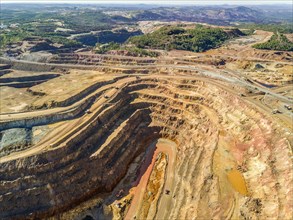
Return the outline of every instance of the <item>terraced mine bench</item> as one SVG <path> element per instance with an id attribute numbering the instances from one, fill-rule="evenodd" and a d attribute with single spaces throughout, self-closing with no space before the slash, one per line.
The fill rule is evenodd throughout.
<path id="1" fill-rule="evenodd" d="M 217 80 L 197 77 L 156 75 L 120 79 L 122 85 L 106 93 L 109 98 L 105 99 L 102 93 L 90 105 L 91 114 L 83 114 L 63 122 L 50 131 L 39 145 L 32 146 L 23 152 L 17 152 L 0 158 L 0 178 L 1 182 L 0 218 L 20 218 L 27 216 L 34 218 L 45 218 L 67 210 L 102 193 L 108 192 L 103 201 L 114 209 L 117 215 L 135 217 L 144 219 L 150 217 L 182 219 L 222 216 L 227 217 L 241 213 L 248 218 L 255 218 L 260 215 L 270 217 L 277 215 L 287 218 L 290 213 L 285 201 L 277 199 L 287 195 L 292 179 L 292 166 L 288 164 L 290 152 L 290 147 L 287 141 L 288 137 L 268 113 L 262 112 L 242 97 L 228 89 L 227 83 L 222 84 Z M 94 218 L 106 217 L 102 203 L 86 213 Z M 174 153 L 165 148 L 158 147 L 158 152 L 154 147 L 160 138 L 172 142 Z M 153 169 L 146 169 L 137 165 L 134 170 L 128 169 L 135 161 L 141 161 L 141 166 L 148 166 L 148 161 Z M 136 185 L 145 191 L 137 199 L 134 194 Z M 260 194 L 254 189 L 267 189 L 266 194 Z M 147 176 L 136 179 L 139 170 Z M 114 196 L 123 189 L 123 193 L 118 198 Z M 119 200 L 120 206 L 115 206 L 115 200 Z M 8 205 L 15 199 L 15 206 Z M 26 203 L 28 196 L 33 202 Z M 257 211 L 246 211 L 250 207 Z M 51 119 L 43 123 L 53 123 Z M 15 128 L 22 127 L 16 123 Z M 29 120 L 37 120 L 36 116 Z M 153 162 L 148 160 L 154 156 Z M 21 170 L 23 177 L 18 175 Z M 161 181 L 154 182 L 154 178 Z M 271 187 L 265 188 L 268 183 Z M 131 179 L 135 182 L 125 181 Z"/>

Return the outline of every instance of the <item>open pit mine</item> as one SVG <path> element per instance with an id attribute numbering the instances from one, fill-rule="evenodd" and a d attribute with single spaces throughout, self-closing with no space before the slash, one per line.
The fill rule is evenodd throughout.
<path id="1" fill-rule="evenodd" d="M 233 51 L 226 47 L 199 54 L 191 53 L 168 52 L 167 56 L 156 58 L 141 58 L 113 55 L 62 54 L 50 57 L 46 63 L 1 58 L 0 75 L 1 97 L 0 138 L 0 219 L 211 219 L 292 219 L 292 118 L 292 64 L 290 60 L 275 59 L 270 52 L 262 57 L 255 53 L 246 59 L 235 56 L 235 45 Z M 239 52 L 244 50 L 239 45 Z"/>

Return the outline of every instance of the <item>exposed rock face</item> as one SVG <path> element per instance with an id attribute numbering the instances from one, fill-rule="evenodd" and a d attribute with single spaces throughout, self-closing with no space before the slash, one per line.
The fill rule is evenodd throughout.
<path id="1" fill-rule="evenodd" d="M 29 213 L 33 213 L 30 217 L 43 217 L 57 213 L 77 203 L 98 192 L 103 192 L 111 190 L 127 170 L 127 166 L 142 149 L 143 145 L 139 141 L 143 140 L 147 143 L 148 137 L 153 136 L 154 129 L 147 129 L 146 125 L 151 122 L 147 112 L 124 108 L 120 113 L 126 115 L 115 114 L 115 110 L 122 105 L 118 105 L 111 111 L 107 111 L 96 121 L 92 123 L 91 129 L 84 133 L 80 134 L 78 138 L 69 143 L 67 147 L 54 150 L 24 159 L 1 164 L 1 198 L 4 203 L 1 206 L 1 218 L 28 216 Z M 115 127 L 117 118 L 129 116 L 128 122 L 124 129 L 128 131 L 128 135 L 124 135 L 120 139 L 118 135 L 115 140 L 119 140 L 119 147 L 117 142 L 113 141 L 98 155 L 94 157 L 91 156 L 105 140 Z M 18 198 L 13 207 L 8 201 L 14 198 Z M 27 203 L 27 199 L 33 194 L 35 198 L 31 202 Z M 19 172 L 24 174 L 24 178 L 19 178 Z M 135 138 L 130 138 L 130 135 L 135 135 Z M 116 150 L 112 149 L 114 143 Z"/>
<path id="2" fill-rule="evenodd" d="M 224 218 L 261 219 L 292 219 L 292 201 L 288 197 L 292 192 L 292 175 L 291 150 L 284 131 L 270 117 L 228 90 L 224 85 L 215 80 L 183 78 L 173 78 L 163 77 L 154 79 L 145 77 L 145 79 L 135 79 L 123 88 L 100 109 L 93 113 L 88 123 L 74 134 L 64 137 L 55 147 L 31 156 L 0 163 L 0 219 L 19 218 L 43 218 L 55 215 L 71 208 L 99 193 L 110 192 L 125 175 L 131 162 L 155 140 L 161 137 L 172 140 L 177 143 L 174 185 L 170 192 L 171 205 L 165 213 L 150 214 L 153 218 L 176 219 L 220 219 Z M 165 208 L 159 205 L 158 210 Z"/>
<path id="3" fill-rule="evenodd" d="M 1 157 L 4 153 L 5 152 L 12 152 L 13 150 L 22 149 L 30 145 L 31 143 L 31 136 L 32 136 L 31 132 L 33 132 L 29 129 L 23 128 L 17 128 L 15 129 L 11 129 L 4 131 L 0 133 L 0 153 Z"/>

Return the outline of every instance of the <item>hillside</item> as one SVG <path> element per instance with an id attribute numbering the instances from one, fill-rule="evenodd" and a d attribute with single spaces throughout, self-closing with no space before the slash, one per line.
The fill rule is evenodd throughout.
<path id="1" fill-rule="evenodd" d="M 169 21 L 176 20 L 197 22 L 201 22 L 215 24 L 228 24 L 232 21 L 242 21 L 257 22 L 261 22 L 263 18 L 263 14 L 259 11 L 246 7 L 240 6 L 242 7 L 218 8 L 210 7 L 210 6 L 208 7 L 196 7 L 164 8 L 157 8 L 149 10 L 145 10 L 139 13 L 135 17 L 135 19 L 140 20 L 164 20 Z"/>
<path id="2" fill-rule="evenodd" d="M 133 37 L 129 39 L 129 42 L 140 48 L 164 49 L 167 50 L 175 49 L 191 51 L 198 52 L 202 52 L 219 46 L 229 39 L 235 37 L 235 33 L 242 34 L 238 29 L 232 33 L 230 32 L 226 32 L 222 29 L 218 28 L 211 28 L 198 25 L 195 28 L 186 30 L 182 28 L 173 26 L 169 26 L 163 27 L 158 30 L 148 34 Z"/>
<path id="3" fill-rule="evenodd" d="M 255 44 L 253 47 L 257 49 L 271 50 L 286 51 L 293 51 L 293 42 L 289 41 L 287 37 L 284 35 L 279 33 L 275 33 L 267 42 L 263 43 Z"/>

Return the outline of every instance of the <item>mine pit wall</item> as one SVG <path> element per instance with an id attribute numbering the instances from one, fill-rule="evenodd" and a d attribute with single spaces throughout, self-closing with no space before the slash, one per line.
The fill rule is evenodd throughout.
<path id="1" fill-rule="evenodd" d="M 31 216 L 44 216 L 51 215 L 74 204 L 99 191 L 111 190 L 117 184 L 117 178 L 121 179 L 126 172 L 128 164 L 147 146 L 148 146 L 159 133 L 157 127 L 149 128 L 147 126 L 151 121 L 149 116 L 150 112 L 146 108 L 147 104 L 139 104 L 131 105 L 130 110 L 128 104 L 130 100 L 126 99 L 115 106 L 107 111 L 84 132 L 79 135 L 73 140 L 67 143 L 66 147 L 60 148 L 34 156 L 1 164 L 2 170 L 0 173 L 2 185 L 1 192 L 2 201 L 8 201 L 16 197 L 18 198 L 13 208 L 8 204 L 1 205 L 2 209 L 0 213 L 3 213 L 1 218 L 6 218 L 21 216 L 26 216 L 31 212 L 36 213 Z M 131 113 L 129 121 L 118 137 L 123 137 L 123 142 L 120 138 L 116 138 L 110 142 L 110 147 L 105 148 L 97 158 L 87 158 L 92 151 L 102 144 L 101 141 L 108 137 L 115 127 L 115 121 L 119 121 L 119 117 L 124 117 L 128 118 Z M 89 186 L 80 188 L 93 189 L 84 195 L 83 189 L 80 193 L 73 187 L 64 191 L 58 188 L 69 186 L 71 182 L 82 184 L 84 180 Z M 102 175 L 98 177 L 96 175 L 97 170 L 104 170 L 105 166 L 113 171 L 113 175 Z M 34 197 L 33 201 L 28 204 L 24 201 L 30 197 Z M 19 172 L 26 174 L 24 179 L 19 176 Z M 63 175 L 62 184 L 57 180 Z M 88 172 L 87 166 L 95 166 Z M 42 198 L 52 198 L 49 202 Z M 4 173 L 3 170 L 10 170 L 9 173 Z M 137 108 L 143 108 L 143 110 L 136 111 Z M 71 205 L 65 202 L 71 200 Z M 45 210 L 43 215 L 39 210 Z M 130 148 L 135 146 L 138 150 Z M 120 149 L 114 150 L 116 146 Z M 18 191 L 20 185 L 22 190 Z M 135 136 L 135 140 L 130 138 Z M 64 179 L 65 175 L 68 180 Z"/>
<path id="2" fill-rule="evenodd" d="M 102 95 L 102 92 L 93 97 L 92 97 L 76 108 L 72 111 L 50 115 L 43 116 L 25 119 L 21 120 L 2 122 L 0 125 L 0 131 L 1 131 L 13 128 L 30 128 L 36 126 L 44 125 L 53 123 L 74 118 L 83 113 L 94 100 L 96 98 Z M 128 87 L 123 88 L 122 91 L 111 101 L 114 102 L 120 100 L 122 95 L 123 97 L 124 92 L 128 92 L 141 89 L 148 88 L 153 88 L 157 87 L 155 83 L 159 80 L 153 79 L 149 79 L 145 80 L 137 80 L 130 83 Z M 102 86 L 107 83 L 106 82 L 98 83 L 89 88 L 85 90 L 81 93 L 63 102 L 57 103 L 57 107 L 62 106 L 66 106 L 71 104 L 77 101 L 92 92 L 98 87 Z M 126 76 L 121 76 L 112 81 L 114 82 L 125 77 Z M 161 81 L 165 83 L 169 82 L 165 80 Z"/>
<path id="3" fill-rule="evenodd" d="M 109 133 L 111 128 L 120 117 L 121 116 L 126 112 L 127 102 L 128 104 L 129 99 L 126 99 L 122 102 L 120 102 L 115 105 L 112 106 L 104 111 L 97 117 L 88 125 L 88 129 L 79 133 L 78 134 L 75 138 L 71 140 L 67 143 L 72 148 L 64 148 L 66 149 L 71 151 L 66 151 L 64 154 L 66 155 L 71 153 L 69 152 L 73 152 L 76 150 L 80 150 L 79 145 L 82 145 L 85 141 L 86 138 L 90 140 L 90 139 L 95 137 L 91 137 L 92 135 L 97 133 L 103 136 L 99 138 L 100 143 L 102 139 L 102 138 L 106 138 L 108 136 L 103 134 L 105 132 Z M 55 149 L 54 151 L 50 151 L 52 155 L 48 157 L 54 159 L 54 161 L 60 161 L 64 160 L 64 155 L 62 154 L 56 154 L 56 153 Z M 4 177 L 5 173 L 1 173 L 1 177 Z M 17 171 L 15 174 L 15 178 L 18 176 Z M 12 173 L 9 173 L 8 176 L 13 176 Z M 122 109 L 121 113 L 120 111 L 119 113 L 118 109 Z M 89 149 L 87 149 L 87 154 L 89 154 Z M 38 168 L 38 172 L 42 170 Z M 5 164 L 3 163 L 2 162 L 1 166 Z M 133 107 L 131 111 L 134 111 Z M 31 163 L 35 163 L 32 160 Z M 58 167 L 54 167 L 55 170 Z M 95 141 L 90 141 L 93 142 Z"/>
<path id="4" fill-rule="evenodd" d="M 249 108 L 235 96 L 229 94 L 221 89 L 210 90 L 216 85 L 200 88 L 203 100 L 175 92 L 162 85 L 156 86 L 157 79 L 133 82 L 126 87 L 112 100 L 113 104 L 100 113 L 90 124 L 86 130 L 82 131 L 73 139 L 67 142 L 65 147 L 56 148 L 44 153 L 26 158 L 0 164 L 0 197 L 0 218 L 25 217 L 31 212 L 33 218 L 50 216 L 67 209 L 79 203 L 100 192 L 111 191 L 125 174 L 129 165 L 138 154 L 145 151 L 146 147 L 157 138 L 164 137 L 175 141 L 178 146 L 178 164 L 176 171 L 179 175 L 175 187 L 176 201 L 172 206 L 168 218 L 177 219 L 188 219 L 197 214 L 197 218 L 203 218 L 206 213 L 212 218 L 216 215 L 221 203 L 218 192 L 219 182 L 212 170 L 213 156 L 218 143 L 219 125 L 224 126 L 228 119 L 222 120 L 225 115 L 237 111 L 232 105 L 224 110 L 223 105 L 233 104 L 238 106 L 250 117 L 246 126 L 264 126 L 256 116 L 254 108 Z M 99 149 L 107 139 L 123 122 L 127 123 L 104 148 Z M 181 82 L 185 89 L 196 87 L 197 81 L 180 81 L 179 85 L 173 82 L 172 86 L 179 88 Z M 151 95 L 140 93 L 136 90 L 157 87 L 157 95 Z M 226 127 L 233 137 L 235 129 L 241 129 L 238 124 L 234 129 L 230 122 Z M 181 186 L 183 181 L 191 185 L 190 192 L 186 193 L 186 187 Z M 275 195 L 277 199 L 284 195 L 282 191 Z M 15 201 L 15 207 L 8 206 L 9 201 Z M 169 80 L 161 80 L 162 84 L 170 84 Z M 194 204 L 193 209 L 185 209 L 190 204 Z M 142 101 L 130 105 L 137 98 Z M 208 205 L 212 198 L 214 203 L 212 207 Z M 161 94 L 162 88 L 168 94 Z M 30 197 L 31 203 L 25 201 Z M 100 154 L 94 154 L 100 149 Z M 23 176 L 18 175 L 23 172 Z"/>
<path id="5" fill-rule="evenodd" d="M 221 105 L 226 104 L 227 101 L 234 102 L 242 109 L 244 114 L 248 114 L 250 117 L 250 123 L 253 122 L 250 126 L 256 126 L 254 125 L 260 126 L 261 130 L 264 130 L 264 135 L 267 128 L 264 128 L 260 119 L 264 117 L 258 117 L 261 115 L 255 111 L 255 109 L 250 106 L 250 113 L 247 112 L 247 105 L 240 101 L 237 97 L 232 95 L 228 95 L 227 92 L 224 92 L 219 89 L 218 90 L 221 94 L 221 98 L 224 98 L 224 101 L 218 100 L 217 96 L 210 94 L 204 96 L 203 104 L 211 109 L 216 113 L 217 119 L 221 125 L 225 124 L 225 121 L 223 121 L 223 116 L 224 116 L 222 108 L 221 110 Z M 209 170 L 205 170 L 204 174 L 195 176 L 194 179 L 198 179 L 196 182 L 197 186 L 193 188 L 200 188 L 200 186 L 204 185 L 200 191 L 196 191 L 192 192 L 195 198 L 199 197 L 203 198 L 198 207 L 205 207 L 204 203 L 208 203 L 209 197 L 211 198 L 216 195 L 217 191 L 216 189 L 218 186 L 217 178 L 212 175 L 211 167 L 211 163 L 209 163 L 209 160 L 204 161 L 198 160 L 196 168 L 197 172 L 204 170 L 198 166 L 209 168 Z M 198 137 L 195 138 L 194 141 L 199 147 L 202 157 L 209 158 L 213 158 L 213 153 L 216 146 L 205 144 L 200 144 L 199 137 L 202 137 L 202 140 L 204 140 L 204 137 L 215 138 L 214 144 L 216 141 L 217 137 L 214 135 L 218 133 L 216 127 L 213 128 L 210 123 L 212 123 L 206 120 L 210 117 L 203 118 L 202 116 L 200 124 L 197 125 L 197 129 L 194 133 L 189 135 L 191 138 L 197 131 L 201 131 L 204 133 L 200 134 L 198 132 Z M 168 217 L 178 219 L 187 219 L 192 217 L 194 215 L 190 215 L 190 213 L 195 214 L 190 211 L 182 210 L 176 213 L 175 214 L 175 210 L 180 210 L 180 202 L 178 202 L 179 204 L 177 208 L 173 208 L 174 212 Z M 176 196 L 177 200 L 179 201 L 181 200 L 183 206 L 190 203 L 191 199 L 184 196 L 184 192 L 178 192 L 179 197 Z M 149 96 L 151 95 L 143 95 L 142 98 L 147 100 L 151 99 L 152 100 L 163 100 L 160 102 L 167 102 L 167 99 L 155 95 Z M 166 121 L 169 119 L 162 116 L 167 115 L 163 112 L 159 113 L 155 120 L 158 121 L 162 121 L 162 124 L 170 124 Z M 270 199 L 264 197 L 262 201 L 266 206 L 266 208 L 270 206 L 267 204 L 272 204 L 272 197 L 277 198 L 272 195 Z M 179 142 L 178 146 L 183 146 L 179 143 L 188 143 L 188 141 L 184 141 L 184 139 L 177 138 L 178 143 Z M 191 159 L 185 159 L 184 161 L 190 165 L 187 166 L 195 167 L 192 163 Z M 213 209 L 209 209 L 207 212 L 212 215 L 209 217 L 212 218 L 215 213 Z M 198 218 L 203 218 L 208 215 L 201 214 L 201 211 L 198 211 Z M 263 144 L 263 147 L 266 147 L 266 152 L 270 151 L 271 146 Z M 235 109 L 233 109 L 232 105 L 227 112 L 231 111 L 231 113 L 235 112 Z M 234 126 L 238 129 L 243 129 L 243 127 L 238 125 Z M 184 135 L 180 134 L 177 136 L 185 136 L 186 140 L 188 140 L 188 135 Z M 170 128 L 170 131 L 175 130 L 173 124 Z M 244 214 L 247 216 L 251 214 L 253 217 L 253 212 Z M 233 136 L 234 131 L 232 130 L 228 130 Z M 273 184 L 275 177 L 270 177 L 273 178 L 270 180 Z M 258 114 L 258 116 L 252 115 L 251 116 L 251 112 L 254 112 L 254 114 Z M 272 137 L 266 137 L 267 139 L 272 141 Z M 178 96 L 184 99 L 189 97 L 182 96 Z M 202 94 L 205 95 L 204 89 L 202 89 Z M 276 189 L 272 189 L 270 192 L 272 193 Z M 201 122 L 206 122 L 207 124 L 205 125 Z M 242 141 L 242 137 L 239 137 L 240 141 Z M 260 155 L 264 156 L 260 151 L 259 154 Z M 260 177 L 260 179 L 266 178 L 268 177 Z M 157 111 L 151 111 L 156 114 Z M 195 154 L 193 158 L 197 158 Z M 246 199 L 246 203 L 250 202 Z M 183 167 L 185 165 L 178 165 Z M 245 136 L 245 131 L 243 131 L 243 132 Z M 261 137 L 258 136 L 257 139 Z M 191 183 L 193 185 L 196 183 Z M 277 203 L 273 202 L 275 204 L 279 204 Z M 201 149 L 204 147 L 204 150 Z M 268 170 L 272 168 L 268 168 Z M 255 196 L 251 198 L 255 198 Z M 185 115 L 187 114 L 182 114 Z M 187 129 L 188 131 L 188 126 Z M 250 181 L 252 180 L 247 180 Z M 264 180 L 267 181 L 269 180 Z M 200 210 L 203 208 L 199 209 Z"/>
<path id="6" fill-rule="evenodd" d="M 144 102 L 148 102 L 152 103 L 155 101 L 161 104 L 153 104 L 152 112 L 151 116 L 155 124 L 161 125 L 163 127 L 160 132 L 163 137 L 173 140 L 178 144 L 179 165 L 178 169 L 182 169 L 181 171 L 177 170 L 180 180 L 176 184 L 174 191 L 172 191 L 176 197 L 177 202 L 173 204 L 174 206 L 168 216 L 164 218 L 183 219 L 191 218 L 191 216 L 181 215 L 175 212 L 180 210 L 185 203 L 190 204 L 191 195 L 194 195 L 198 198 L 203 196 L 202 194 L 204 190 L 208 191 L 217 180 L 212 174 L 212 160 L 202 158 L 213 158 L 213 154 L 216 147 L 218 130 L 217 132 L 217 127 L 204 112 L 200 113 L 196 101 L 192 107 L 192 112 L 187 111 L 184 107 L 183 99 L 184 101 L 194 100 L 193 98 L 179 95 L 181 94 L 174 94 L 181 98 L 175 102 L 172 98 L 149 95 L 140 95 Z M 190 195 L 186 195 L 186 190 L 182 191 L 181 185 L 182 179 L 195 186 Z M 193 118 L 197 118 L 197 114 L 201 114 L 196 124 L 195 123 Z M 210 142 L 209 143 L 205 137 L 209 137 Z M 203 190 L 202 188 L 203 184 L 207 186 Z M 190 167 L 188 170 L 185 166 Z M 195 147 L 192 143 L 196 143 Z M 182 117 L 183 115 L 187 117 Z"/>
<path id="7" fill-rule="evenodd" d="M 19 160 L 7 162 L 0 165 L 0 177 L 2 186 L 0 189 L 0 218 L 4 219 L 13 218 L 41 218 L 50 216 L 69 208 L 90 197 L 100 192 L 111 191 L 116 184 L 121 180 L 127 171 L 128 166 L 133 160 L 137 156 L 157 137 L 158 131 L 157 127 L 147 127 L 151 122 L 149 109 L 134 110 L 140 105 L 134 106 L 126 106 L 120 115 L 115 117 L 117 110 L 118 106 L 107 112 L 97 120 L 92 123 L 90 128 L 78 135 L 75 139 L 71 141 L 64 147 Z M 103 149 L 102 154 L 95 157 L 89 156 L 101 147 L 101 140 L 105 139 L 109 136 L 109 132 L 113 132 L 120 117 L 131 110 L 128 108 L 133 108 L 132 113 L 122 131 L 118 134 L 120 138 L 114 138 L 107 147 Z M 10 200 L 15 201 L 13 206 L 11 206 Z M 27 202 L 27 198 L 30 198 L 30 202 Z"/>

